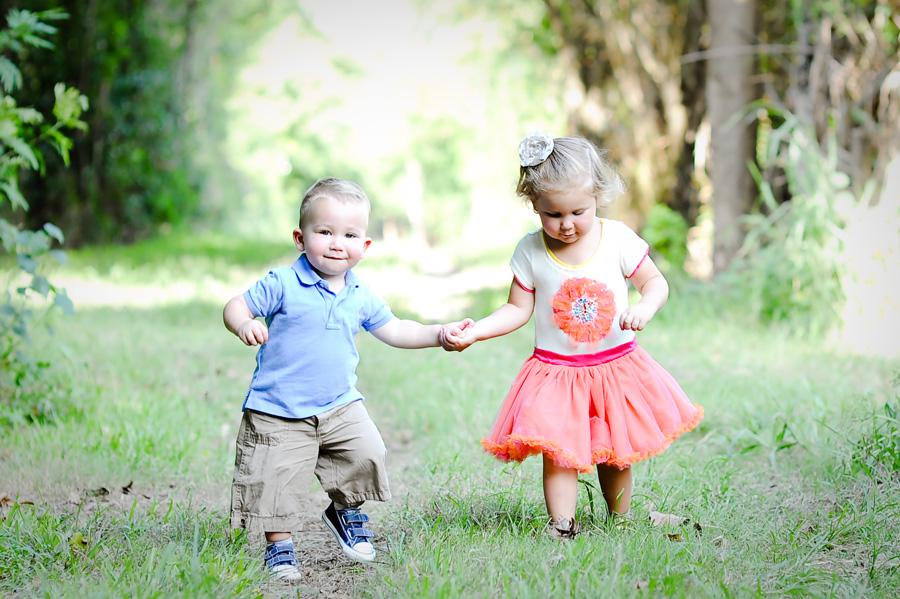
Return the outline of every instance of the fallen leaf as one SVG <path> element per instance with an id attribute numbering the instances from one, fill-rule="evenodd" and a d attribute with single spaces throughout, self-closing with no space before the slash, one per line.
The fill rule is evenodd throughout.
<path id="1" fill-rule="evenodd" d="M 104 487 L 100 487 L 99 489 L 88 490 L 84 493 L 88 496 L 105 496 L 109 494 L 109 490 Z"/>
<path id="2" fill-rule="evenodd" d="M 676 542 L 680 542 L 684 539 L 680 533 L 676 533 L 674 534 L 667 534 L 668 540 Z"/>
<path id="3" fill-rule="evenodd" d="M 0 493 L 0 506 L 1 506 L 13 503 L 13 501 L 9 494 L 5 492 L 1 492 L 3 493 Z"/>
<path id="4" fill-rule="evenodd" d="M 655 526 L 660 526 L 673 525 L 678 526 L 685 525 L 690 522 L 690 518 L 672 514 L 668 514 L 656 511 L 650 511 L 649 516 L 651 523 Z"/>
<path id="5" fill-rule="evenodd" d="M 130 481 L 127 485 L 121 488 L 121 493 L 125 495 L 135 494 L 147 499 L 151 498 L 149 496 L 141 492 L 137 491 L 133 488 L 133 481 Z"/>
<path id="6" fill-rule="evenodd" d="M 725 545 L 726 541 L 724 536 L 718 536 L 720 537 L 716 537 L 713 541 L 713 545 L 717 547 L 722 547 Z"/>
<path id="7" fill-rule="evenodd" d="M 693 526 L 696 531 L 702 533 L 702 528 L 699 522 L 695 522 Z"/>

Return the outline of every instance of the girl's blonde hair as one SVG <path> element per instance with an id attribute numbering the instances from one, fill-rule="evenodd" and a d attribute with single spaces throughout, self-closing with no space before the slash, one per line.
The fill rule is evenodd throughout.
<path id="1" fill-rule="evenodd" d="M 589 183 L 592 188 L 592 195 L 596 198 L 598 206 L 605 206 L 609 204 L 625 190 L 625 181 L 620 177 L 612 163 L 606 159 L 607 152 L 598 148 L 590 141 L 581 137 L 554 138 L 553 150 L 547 158 L 537 165 L 520 167 L 520 174 L 516 192 L 533 205 L 542 193 L 563 191 L 581 183 Z"/>
<path id="2" fill-rule="evenodd" d="M 299 226 L 301 226 L 304 219 L 309 213 L 312 206 L 318 199 L 326 197 L 335 199 L 341 202 L 364 205 L 366 209 L 370 211 L 370 201 L 363 189 L 357 184 L 351 181 L 334 177 L 330 177 L 317 180 L 305 193 L 300 206 Z"/>

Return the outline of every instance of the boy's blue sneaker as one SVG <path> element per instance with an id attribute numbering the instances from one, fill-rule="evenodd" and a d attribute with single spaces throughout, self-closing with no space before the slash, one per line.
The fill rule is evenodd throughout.
<path id="1" fill-rule="evenodd" d="M 270 573 L 275 579 L 287 581 L 296 581 L 302 579 L 302 573 L 299 571 L 294 551 L 293 543 L 291 539 L 287 540 L 268 544 L 266 549 L 264 558 Z"/>
<path id="2" fill-rule="evenodd" d="M 374 537 L 374 533 L 363 526 L 369 520 L 368 516 L 362 513 L 359 508 L 348 508 L 336 511 L 333 501 L 322 514 L 322 519 L 337 539 L 343 552 L 349 557 L 358 561 L 370 562 L 375 559 L 375 550 L 369 539 Z"/>

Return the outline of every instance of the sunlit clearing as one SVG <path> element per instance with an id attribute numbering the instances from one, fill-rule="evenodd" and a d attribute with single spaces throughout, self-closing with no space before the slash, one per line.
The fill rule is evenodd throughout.
<path id="1" fill-rule="evenodd" d="M 405 239 L 423 242 L 426 223 L 415 222 L 417 213 L 438 220 L 434 206 L 456 213 L 460 221 L 453 232 L 429 230 L 428 244 L 462 244 L 480 237 L 486 244 L 509 245 L 523 232 L 521 224 L 528 216 L 512 193 L 517 169 L 515 147 L 526 126 L 509 102 L 534 103 L 532 113 L 547 114 L 543 126 L 551 128 L 562 113 L 555 101 L 537 97 L 525 100 L 525 81 L 511 69 L 499 68 L 498 55 L 506 43 L 499 24 L 476 15 L 458 23 L 449 17 L 453 5 L 416 5 L 412 2 L 392 0 L 385 2 L 298 2 L 298 12 L 261 40 L 230 101 L 229 161 L 244 173 L 249 184 L 243 196 L 242 218 L 233 225 L 241 234 L 264 237 L 295 226 L 300 195 L 315 179 L 329 175 L 350 178 L 361 184 L 373 201 L 372 237 L 392 245 Z M 419 173 L 419 193 L 410 195 L 410 173 Z M 475 205 L 482 214 L 469 214 Z"/>

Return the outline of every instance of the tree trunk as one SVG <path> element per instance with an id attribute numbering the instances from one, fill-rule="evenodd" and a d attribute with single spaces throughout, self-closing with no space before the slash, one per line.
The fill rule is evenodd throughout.
<path id="1" fill-rule="evenodd" d="M 567 96 L 571 134 L 581 135 L 608 149 L 629 182 L 628 201 L 613 205 L 611 214 L 639 229 L 650 208 L 657 203 L 672 204 L 672 191 L 676 185 L 674 167 L 683 148 L 687 118 L 683 104 L 679 77 L 673 76 L 680 68 L 679 59 L 684 49 L 683 34 L 687 27 L 680 2 L 626 0 L 616 3 L 594 0 L 543 0 L 547 10 L 547 22 L 562 42 L 559 54 L 569 61 L 570 76 Z M 660 35 L 660 31 L 673 32 L 672 36 Z"/>
<path id="2" fill-rule="evenodd" d="M 700 206 L 698 190 L 694 182 L 696 138 L 706 111 L 706 99 L 705 95 L 707 66 L 705 60 L 695 60 L 681 64 L 681 82 L 682 102 L 686 109 L 687 123 L 683 138 L 683 146 L 675 167 L 676 177 L 675 187 L 668 205 L 682 216 L 690 227 L 696 225 Z M 688 4 L 685 26 L 684 46 L 683 55 L 704 51 L 702 29 L 707 21 L 706 0 L 699 0 Z"/>
<path id="3" fill-rule="evenodd" d="M 741 114 L 756 97 L 752 80 L 754 61 L 752 46 L 755 41 L 756 0 L 708 0 L 711 35 L 707 95 L 711 133 L 711 177 L 713 188 L 714 237 L 713 254 L 714 272 L 719 273 L 726 269 L 740 248 L 745 234 L 739 220 L 751 209 L 755 195 L 754 183 L 746 164 L 753 157 L 754 135 L 747 119 L 741 118 Z"/>

